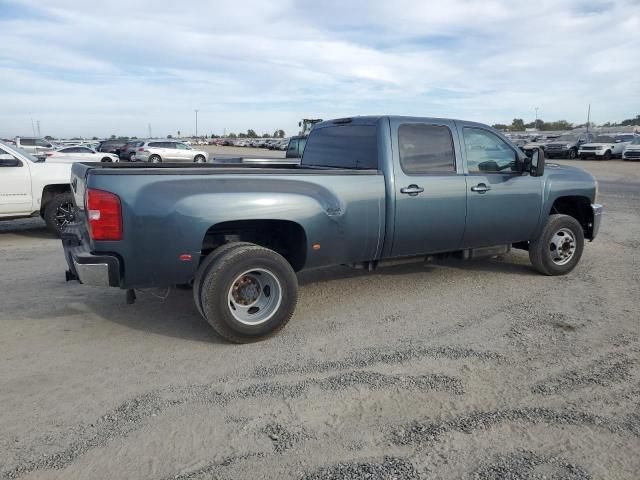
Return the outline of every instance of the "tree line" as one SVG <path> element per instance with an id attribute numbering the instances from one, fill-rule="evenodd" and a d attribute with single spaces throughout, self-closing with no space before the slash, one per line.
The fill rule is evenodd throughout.
<path id="1" fill-rule="evenodd" d="M 526 124 L 522 118 L 513 118 L 511 125 L 503 124 L 494 124 L 493 127 L 499 130 L 511 131 L 515 132 L 520 131 L 524 131 L 528 128 L 534 128 L 545 131 L 566 130 L 570 130 L 574 128 L 587 126 L 585 124 L 575 125 L 572 123 L 565 120 L 561 120 L 550 122 L 546 122 L 541 119 Z M 602 125 L 605 127 L 628 126 L 640 125 L 640 115 L 636 115 L 636 118 L 626 119 L 618 123 L 612 122 L 608 122 Z M 590 126 L 594 126 L 596 125 L 590 122 Z"/>

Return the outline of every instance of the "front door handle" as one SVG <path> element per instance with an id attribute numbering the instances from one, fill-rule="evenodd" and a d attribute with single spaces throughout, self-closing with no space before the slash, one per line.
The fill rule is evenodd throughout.
<path id="1" fill-rule="evenodd" d="M 482 194 L 486 193 L 486 192 L 491 190 L 491 187 L 483 183 L 478 184 L 478 185 L 471 187 L 471 191 L 476 192 Z"/>
<path id="2" fill-rule="evenodd" d="M 410 195 L 411 196 L 416 196 L 424 191 L 424 188 L 420 187 L 416 184 L 412 184 L 407 187 L 404 187 L 400 189 L 401 193 Z"/>

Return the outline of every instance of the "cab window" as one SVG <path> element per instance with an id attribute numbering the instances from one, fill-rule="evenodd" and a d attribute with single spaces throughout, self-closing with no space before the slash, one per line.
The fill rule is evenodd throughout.
<path id="1" fill-rule="evenodd" d="M 503 140 L 493 133 L 483 129 L 467 127 L 463 129 L 463 133 L 467 164 L 469 173 L 512 173 L 517 172 L 516 165 L 517 153 Z"/>
<path id="2" fill-rule="evenodd" d="M 398 130 L 398 139 L 400 155 L 400 164 L 404 172 L 408 174 L 455 174 L 455 161 L 452 134 L 446 126 L 426 124 L 401 124 Z"/>

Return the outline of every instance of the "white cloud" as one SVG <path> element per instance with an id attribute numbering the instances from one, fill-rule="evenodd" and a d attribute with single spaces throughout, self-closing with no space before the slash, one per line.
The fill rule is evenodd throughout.
<path id="1" fill-rule="evenodd" d="M 541 0 L 537 2 L 485 0 L 419 1 L 415 0 L 377 1 L 278 2 L 244 1 L 241 8 L 234 3 L 203 2 L 177 3 L 160 8 L 153 2 L 105 1 L 97 10 L 78 0 L 0 2 L 0 8 L 9 13 L 0 17 L 0 64 L 2 115 L 0 119 L 0 136 L 30 133 L 31 118 L 40 119 L 44 134 L 75 135 L 146 134 L 148 122 L 158 134 L 193 131 L 193 109 L 200 109 L 200 130 L 208 133 L 253 128 L 262 132 L 282 128 L 293 133 L 300 118 L 379 113 L 456 117 L 491 123 L 521 117 L 531 120 L 536 106 L 541 118 L 583 121 L 587 103 L 591 102 L 595 121 L 621 120 L 640 113 L 640 4 L 635 0 L 601 1 Z"/>

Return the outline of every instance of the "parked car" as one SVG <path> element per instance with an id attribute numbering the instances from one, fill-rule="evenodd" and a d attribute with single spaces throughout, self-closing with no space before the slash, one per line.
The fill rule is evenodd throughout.
<path id="1" fill-rule="evenodd" d="M 36 157 L 44 157 L 46 152 L 54 150 L 55 148 L 54 144 L 42 138 L 36 137 L 15 137 L 15 143 L 16 147 L 30 153 Z"/>
<path id="2" fill-rule="evenodd" d="M 120 150 L 118 155 L 121 160 L 130 161 L 136 161 L 136 155 L 137 149 L 143 146 L 144 141 L 140 140 L 136 140 L 134 141 L 130 141 L 125 144 Z"/>
<path id="3" fill-rule="evenodd" d="M 640 160 L 640 136 L 635 136 L 631 143 L 627 145 L 624 151 L 622 156 L 623 160 Z"/>
<path id="4" fill-rule="evenodd" d="M 120 149 L 129 141 L 126 139 L 111 139 L 105 140 L 100 142 L 96 150 L 100 152 L 107 153 L 111 153 L 119 155 Z"/>
<path id="5" fill-rule="evenodd" d="M 301 158 L 303 154 L 307 139 L 307 136 L 292 136 L 287 144 L 286 153 L 286 158 Z"/>
<path id="6" fill-rule="evenodd" d="M 573 159 L 577 158 L 579 147 L 584 144 L 592 142 L 595 138 L 595 135 L 591 133 L 568 133 L 560 136 L 546 145 L 545 150 L 545 155 L 550 158 L 564 158 Z"/>
<path id="7" fill-rule="evenodd" d="M 39 216 L 44 219 L 50 231 L 56 235 L 60 234 L 61 230 L 74 219 L 75 211 L 70 187 L 71 169 L 71 163 L 55 163 L 45 162 L 26 151 L 15 146 L 0 141 L 0 220 L 7 220 Z"/>
<path id="8" fill-rule="evenodd" d="M 630 134 L 628 135 L 611 136 L 609 135 L 599 135 L 592 142 L 581 145 L 578 152 L 581 159 L 593 158 L 605 160 L 609 160 L 613 157 L 621 157 L 626 146 L 630 144 L 634 137 L 634 135 Z"/>
<path id="9" fill-rule="evenodd" d="M 537 149 L 530 159 L 497 131 L 485 125 L 456 120 L 404 117 L 356 117 L 317 123 L 309 135 L 300 166 L 143 165 L 74 164 L 71 175 L 79 212 L 77 222 L 63 233 L 64 256 L 68 264 L 67 278 L 89 284 L 127 288 L 129 302 L 135 299 L 134 289 L 192 283 L 195 306 L 221 336 L 234 342 L 252 342 L 281 330 L 292 316 L 297 301 L 297 270 L 343 264 L 371 270 L 400 258 L 421 261 L 444 252 L 464 258 L 501 255 L 513 247 L 528 250 L 533 267 L 545 276 L 570 273 L 582 256 L 585 239 L 594 240 L 599 230 L 602 207 L 596 203 L 597 184 L 592 175 L 578 168 L 545 163 L 543 150 Z"/>
<path id="10" fill-rule="evenodd" d="M 46 160 L 48 163 L 59 162 L 65 162 L 70 163 L 79 161 L 100 162 L 118 162 L 119 158 L 117 155 L 109 153 L 98 152 L 91 148 L 84 146 L 69 146 L 54 151 L 46 152 Z"/>
<path id="11" fill-rule="evenodd" d="M 192 147 L 180 141 L 164 140 L 153 140 L 151 141 L 145 141 L 142 146 L 138 147 L 135 156 L 135 160 L 154 163 L 169 162 L 188 162 L 203 163 L 207 161 L 208 155 L 206 151 L 193 149 Z"/>

